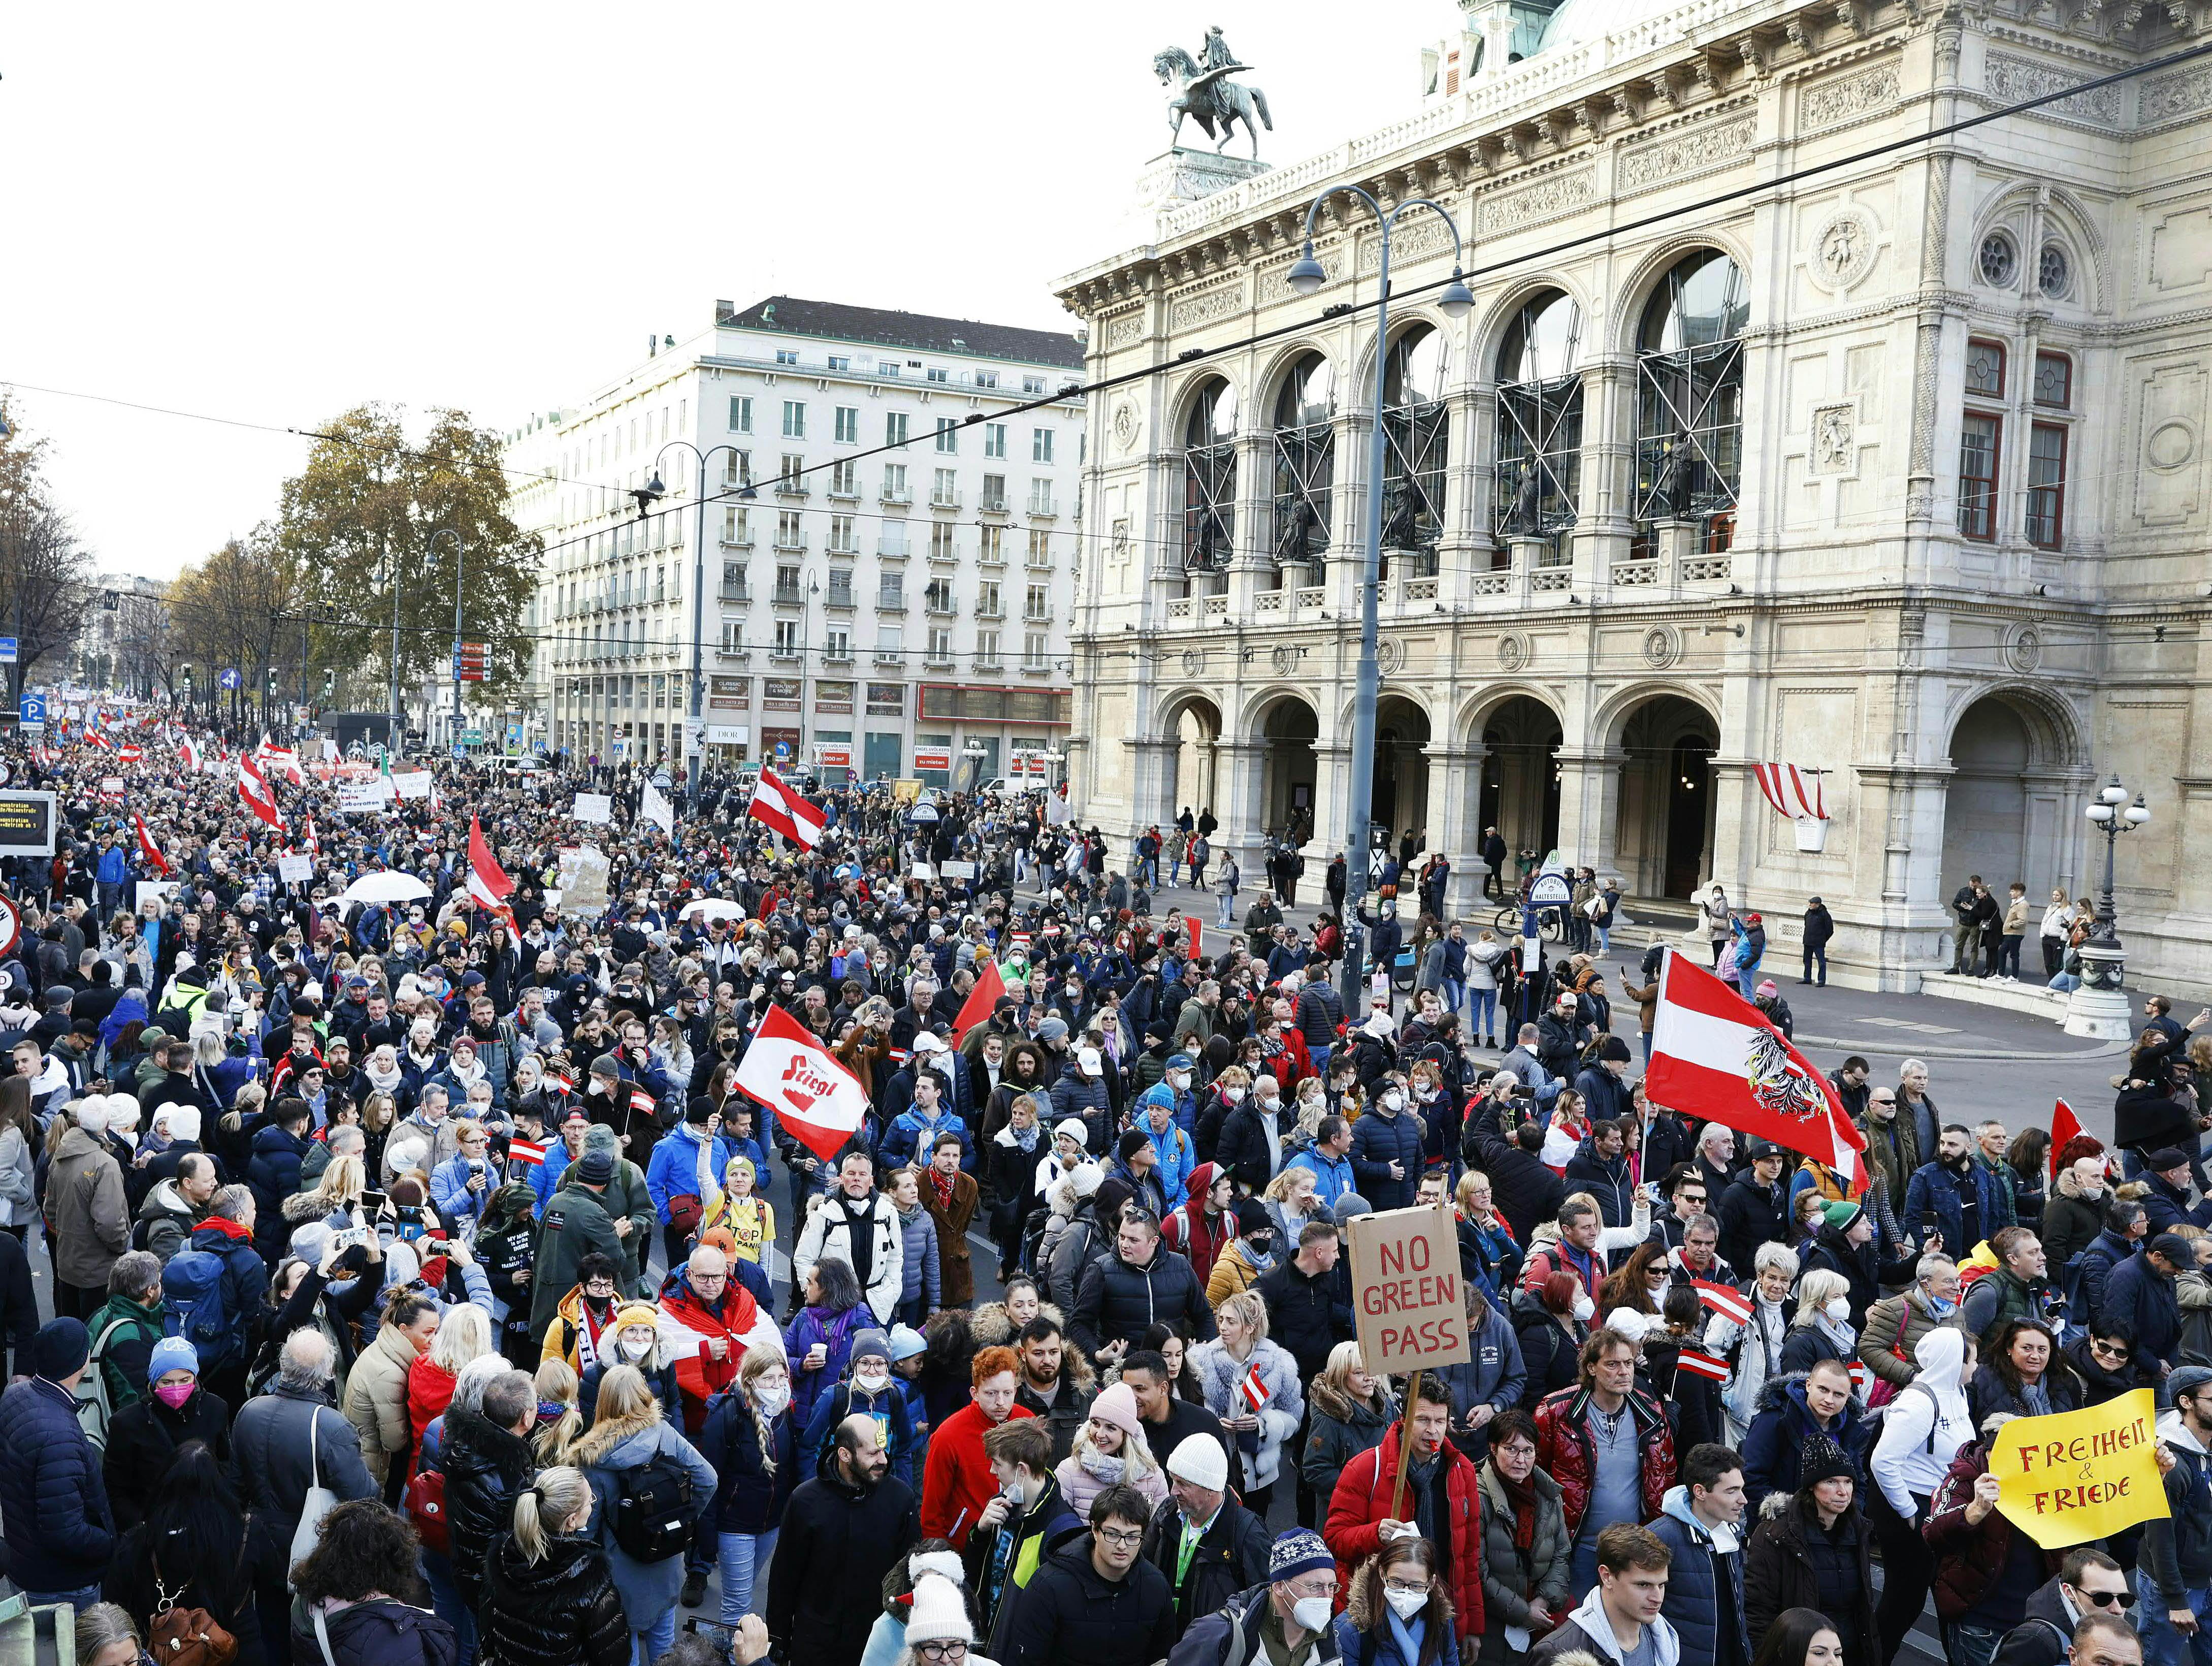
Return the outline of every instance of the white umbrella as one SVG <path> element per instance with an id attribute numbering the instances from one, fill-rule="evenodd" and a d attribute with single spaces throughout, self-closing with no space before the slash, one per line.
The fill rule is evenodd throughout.
<path id="1" fill-rule="evenodd" d="M 742 903 L 726 899 L 706 898 L 694 901 L 680 910 L 679 919 L 688 919 L 696 915 L 709 923 L 716 920 L 743 921 L 748 917 Z"/>
<path id="2" fill-rule="evenodd" d="M 363 875 L 352 883 L 343 894 L 343 900 L 369 903 L 403 903 L 426 899 L 432 894 L 428 887 L 411 875 L 391 871 L 383 871 Z"/>

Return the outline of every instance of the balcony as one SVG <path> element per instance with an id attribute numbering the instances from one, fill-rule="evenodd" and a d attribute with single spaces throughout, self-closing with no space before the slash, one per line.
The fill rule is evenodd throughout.
<path id="1" fill-rule="evenodd" d="M 831 666 L 849 666 L 854 663 L 854 655 L 848 651 L 840 653 L 833 649 L 824 654 L 824 663 Z"/>
<path id="2" fill-rule="evenodd" d="M 726 532 L 720 535 L 718 540 L 720 547 L 726 549 L 751 549 L 755 542 L 748 528 L 734 537 Z"/>
<path id="3" fill-rule="evenodd" d="M 802 586 L 777 584 L 774 588 L 772 599 L 773 604 L 779 606 L 799 606 L 805 604 L 806 593 Z"/>
<path id="4" fill-rule="evenodd" d="M 933 492 L 927 505 L 932 511 L 957 511 L 962 506 L 962 495 L 957 489 L 948 493 Z"/>
<path id="5" fill-rule="evenodd" d="M 902 614 L 908 611 L 908 599 L 902 592 L 878 593 L 875 604 L 877 611 L 880 612 Z"/>
<path id="6" fill-rule="evenodd" d="M 796 648 L 787 648 L 780 647 L 769 651 L 769 659 L 770 663 L 779 665 L 796 665 L 801 662 L 802 656 Z"/>
<path id="7" fill-rule="evenodd" d="M 807 535 L 802 531 L 792 535 L 779 532 L 775 538 L 774 547 L 779 552 L 802 553 L 808 548 Z"/>
<path id="8" fill-rule="evenodd" d="M 984 514 L 1004 516 L 1008 514 L 1006 499 L 1000 494 L 981 496 L 978 502 L 978 513 Z"/>
<path id="9" fill-rule="evenodd" d="M 719 661 L 740 663 L 749 661 L 750 658 L 750 651 L 743 647 L 725 645 L 716 648 L 716 657 Z"/>
<path id="10" fill-rule="evenodd" d="M 909 554 L 909 548 L 902 538 L 898 539 L 879 538 L 877 549 L 877 556 L 882 559 L 906 560 Z"/>
<path id="11" fill-rule="evenodd" d="M 718 587 L 718 599 L 722 602 L 740 605 L 750 605 L 754 597 L 749 585 L 742 581 L 733 584 L 726 581 Z"/>
<path id="12" fill-rule="evenodd" d="M 1004 661 L 994 654 L 986 658 L 979 655 L 973 662 L 971 668 L 974 674 L 1000 676 L 1004 674 L 1006 668 Z"/>
<path id="13" fill-rule="evenodd" d="M 775 483 L 774 494 L 780 498 L 805 501 L 811 494 L 811 488 L 805 477 L 801 476 L 779 476 Z"/>
<path id="14" fill-rule="evenodd" d="M 986 604 L 979 603 L 975 611 L 975 617 L 980 621 L 994 621 L 1001 620 L 1006 617 L 1003 605 L 994 603 Z"/>
<path id="15" fill-rule="evenodd" d="M 828 498 L 832 502 L 857 502 L 860 500 L 860 493 L 856 483 L 848 483 L 841 484 L 833 478 L 827 492 Z"/>
<path id="16" fill-rule="evenodd" d="M 946 618 L 957 617 L 959 612 L 957 599 L 948 595 L 927 597 L 925 602 L 925 610 L 929 617 Z"/>
<path id="17" fill-rule="evenodd" d="M 1033 497 L 1028 502 L 1025 512 L 1029 519 L 1035 520 L 1056 520 L 1059 512 L 1054 501 L 1048 497 Z"/>
<path id="18" fill-rule="evenodd" d="M 988 569 L 1004 569 L 1006 564 L 1006 558 L 1002 546 L 995 548 L 987 544 L 978 551 L 978 566 Z"/>
<path id="19" fill-rule="evenodd" d="M 904 655 L 902 650 L 878 648 L 872 656 L 875 665 L 898 667 L 904 666 Z"/>
<path id="20" fill-rule="evenodd" d="M 854 593 L 849 587 L 832 587 L 824 595 L 824 605 L 828 608 L 850 611 L 855 608 L 856 603 Z"/>
<path id="21" fill-rule="evenodd" d="M 860 552 L 856 543 L 836 544 L 833 543 L 825 546 L 825 553 L 832 556 L 849 558 L 856 558 Z"/>
<path id="22" fill-rule="evenodd" d="M 950 657 L 940 659 L 929 659 L 925 661 L 925 670 L 934 672 L 951 673 L 956 670 L 955 663 Z"/>

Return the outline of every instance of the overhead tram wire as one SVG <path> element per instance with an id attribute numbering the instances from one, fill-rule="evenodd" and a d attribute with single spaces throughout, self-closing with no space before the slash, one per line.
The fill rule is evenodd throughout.
<path id="1" fill-rule="evenodd" d="M 2212 54 L 2212 39 L 2147 61 L 1760 180 L 1603 227 L 1462 271 L 1462 281 L 1496 276 L 1690 216 L 1753 198 L 1921 145 L 1931 144 L 2060 101 L 2174 68 Z M 962 419 L 960 428 L 1009 418 L 1164 374 L 1307 331 L 1341 316 L 1334 302 L 1319 314 L 1261 330 L 1231 342 L 1188 349 L 1167 363 L 1146 365 L 1089 383 L 1068 383 L 1054 392 Z M 351 438 L 309 429 L 256 423 L 149 405 L 107 396 L 2 380 L 0 385 L 57 396 L 106 403 L 181 418 L 356 444 Z M 896 452 L 912 453 L 913 442 L 884 442 L 769 478 L 800 479 L 836 466 Z M 622 496 L 629 493 L 582 477 L 520 469 L 501 460 L 496 466 L 515 477 Z M 723 487 L 708 502 L 759 502 L 759 486 Z M 1440 289 L 1453 280 L 1448 276 L 1392 291 L 1395 296 L 1415 296 Z M 611 529 L 605 527 L 544 544 L 545 554 L 588 542 Z M 623 518 L 630 523 L 693 509 L 693 505 L 673 504 Z M 1093 529 L 1067 533 L 1076 538 L 1097 539 L 1108 535 Z"/>

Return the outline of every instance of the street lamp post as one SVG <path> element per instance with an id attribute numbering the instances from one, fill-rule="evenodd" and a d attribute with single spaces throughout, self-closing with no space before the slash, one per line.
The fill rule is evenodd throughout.
<path id="1" fill-rule="evenodd" d="M 2121 986 L 2124 968 L 2124 951 L 2118 932 L 2114 900 L 2116 845 L 2118 836 L 2148 824 L 2152 816 L 2140 792 L 2130 804 L 2128 792 L 2115 774 L 2085 809 L 2086 817 L 2103 835 L 2106 842 L 2101 891 L 2091 931 L 2078 950 L 2081 982 L 2069 994 L 2064 1027 L 2068 1034 L 2107 1040 L 2127 1040 L 2134 1033 L 2131 1008 Z"/>
<path id="2" fill-rule="evenodd" d="M 1303 253 L 1286 272 L 1286 283 L 1299 295 L 1311 295 L 1327 282 L 1328 273 L 1313 254 L 1312 231 L 1322 205 L 1339 192 L 1356 197 L 1376 216 L 1381 230 L 1375 318 L 1374 393 L 1369 450 L 1358 687 L 1350 760 L 1351 780 L 1343 928 L 1345 949 L 1341 994 L 1348 1019 L 1359 1022 L 1365 1011 L 1360 995 L 1364 977 L 1364 934 L 1358 918 L 1368 885 L 1375 742 L 1379 684 L 1378 610 L 1386 439 L 1384 420 L 1390 291 L 1390 235 L 1399 216 L 1411 209 L 1426 209 L 1437 214 L 1450 232 L 1455 251 L 1452 278 L 1437 297 L 1437 307 L 1449 319 L 1462 319 L 1473 305 L 1473 296 L 1462 280 L 1463 242 L 1449 211 L 1427 198 L 1407 198 L 1386 212 L 1371 195 L 1355 185 L 1333 186 L 1310 204 L 1306 216 Z M 1346 260 L 1351 262 L 1353 245 L 1346 240 Z"/>
<path id="3" fill-rule="evenodd" d="M 453 745 L 457 749 L 462 742 L 464 686 L 462 675 L 463 587 L 464 550 L 462 540 L 456 528 L 444 527 L 434 532 L 429 540 L 428 552 L 433 558 L 441 538 L 452 538 L 456 559 L 455 593 L 455 619 L 451 669 L 454 687 Z"/>
<path id="4" fill-rule="evenodd" d="M 703 618 L 705 564 L 704 515 L 707 499 L 707 473 L 709 459 L 722 451 L 741 459 L 744 453 L 734 445 L 722 444 L 703 451 L 690 441 L 675 440 L 660 447 L 648 484 L 636 491 L 641 520 L 647 504 L 666 495 L 657 464 L 670 449 L 690 449 L 697 463 L 695 499 L 695 575 L 691 635 L 690 695 L 684 739 L 689 812 L 695 818 L 700 813 L 702 763 L 704 742 Z M 740 501 L 751 502 L 757 495 L 748 481 L 734 494 Z"/>

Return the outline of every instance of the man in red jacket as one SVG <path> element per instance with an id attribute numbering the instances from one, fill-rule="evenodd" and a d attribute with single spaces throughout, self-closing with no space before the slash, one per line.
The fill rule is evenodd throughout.
<path id="1" fill-rule="evenodd" d="M 1012 1418 L 1035 1415 L 1016 1402 L 1020 1359 L 1011 1347 L 987 1347 L 977 1353 L 971 1367 L 971 1403 L 945 1419 L 928 1441 L 920 1514 L 922 1537 L 947 1539 L 964 1551 L 968 1535 L 1000 1487 L 984 1449 L 983 1433 Z"/>
<path id="2" fill-rule="evenodd" d="M 1536 1408 L 1539 1464 L 1559 1486 L 1567 1530 L 1573 1546 L 1570 1589 L 1583 1592 L 1596 1584 L 1598 1534 L 1613 1523 L 1648 1521 L 1659 1516 L 1665 1495 L 1675 1481 L 1675 1460 L 1668 1418 L 1656 1398 L 1633 1383 L 1637 1345 L 1619 1331 L 1602 1328 L 1586 1339 L 1579 1355 L 1579 1385 L 1547 1395 Z"/>
<path id="3" fill-rule="evenodd" d="M 1341 1472 L 1328 1506 L 1323 1536 L 1339 1566 L 1339 1608 L 1351 1585 L 1352 1571 L 1393 1538 L 1417 1534 L 1435 1545 L 1449 1545 L 1450 1566 L 1447 1572 L 1457 1635 L 1463 1643 L 1485 1633 L 1476 1468 L 1447 1440 L 1452 1412 L 1450 1391 L 1439 1379 L 1426 1376 L 1421 1377 L 1412 1409 L 1414 1450 L 1403 1500 L 1393 1503 L 1400 1462 L 1401 1425 L 1392 1423 L 1381 1444 L 1354 1458 Z"/>

